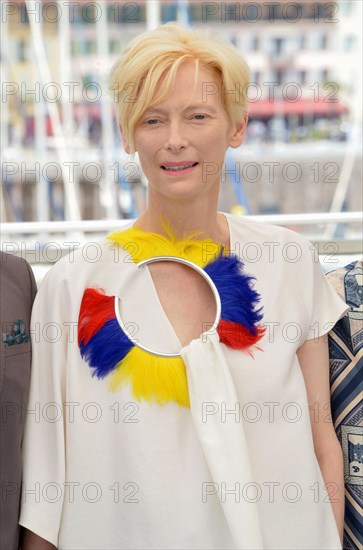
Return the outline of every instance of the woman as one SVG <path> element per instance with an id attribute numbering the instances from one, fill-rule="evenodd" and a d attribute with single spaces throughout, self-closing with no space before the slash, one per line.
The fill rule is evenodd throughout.
<path id="1" fill-rule="evenodd" d="M 211 548 L 341 548 L 343 508 L 342 457 L 329 414 L 328 354 L 324 336 L 347 308 L 324 279 L 309 242 L 291 231 L 230 216 L 217 210 L 221 171 L 227 147 L 240 147 L 247 126 L 246 88 L 249 76 L 248 67 L 233 48 L 210 35 L 169 23 L 134 39 L 112 71 L 111 84 L 126 152 L 137 152 L 148 183 L 148 208 L 127 230 L 111 235 L 93 262 L 80 250 L 72 262 L 64 259 L 55 266 L 40 289 L 32 322 L 61 327 L 61 333 L 36 345 L 30 402 L 41 404 L 37 423 L 29 417 L 26 431 L 24 469 L 25 489 L 38 483 L 39 495 L 24 495 L 20 524 L 27 528 L 24 549 L 45 543 L 45 548 Z M 154 260 L 159 256 L 178 257 L 190 263 Z M 78 343 L 74 331 L 78 322 Z"/>

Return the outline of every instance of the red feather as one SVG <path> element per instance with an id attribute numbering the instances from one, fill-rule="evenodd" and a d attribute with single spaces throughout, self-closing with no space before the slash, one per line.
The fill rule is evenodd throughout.
<path id="1" fill-rule="evenodd" d="M 78 344 L 86 345 L 89 341 L 104 325 L 108 321 L 115 318 L 114 303 L 115 298 L 112 296 L 106 296 L 103 289 L 88 288 L 84 293 L 80 308 L 80 312 L 78 322 Z"/>
<path id="2" fill-rule="evenodd" d="M 218 326 L 218 332 L 221 342 L 233 349 L 239 350 L 247 348 L 257 343 L 265 333 L 265 327 L 259 326 L 255 327 L 257 333 L 253 334 L 247 330 L 247 328 L 240 324 L 233 322 L 221 319 Z"/>

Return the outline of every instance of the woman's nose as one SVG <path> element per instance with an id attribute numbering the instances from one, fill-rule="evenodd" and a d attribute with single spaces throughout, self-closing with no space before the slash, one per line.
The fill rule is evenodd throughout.
<path id="1" fill-rule="evenodd" d="M 188 141 L 186 134 L 186 129 L 180 121 L 169 122 L 167 133 L 166 142 L 166 148 L 172 150 L 177 151 L 181 149 L 187 147 Z"/>

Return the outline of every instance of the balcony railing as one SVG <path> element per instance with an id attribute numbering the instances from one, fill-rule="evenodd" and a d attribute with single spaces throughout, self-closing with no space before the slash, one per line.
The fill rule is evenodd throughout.
<path id="1" fill-rule="evenodd" d="M 85 234 L 87 233 L 108 232 L 122 227 L 129 220 L 114 220 L 107 219 L 103 220 L 61 221 L 12 222 L 2 223 L 1 228 L 2 235 L 24 235 L 64 233 L 67 234 L 76 232 Z M 248 219 L 271 224 L 285 226 L 307 225 L 336 223 L 358 223 L 362 224 L 362 212 L 340 212 L 338 213 L 314 213 L 254 215 L 248 216 Z"/>
<path id="2" fill-rule="evenodd" d="M 110 232 L 122 228 L 129 220 L 107 220 L 102 220 L 6 223 L 1 225 L 2 236 L 1 243 L 2 250 L 25 258 L 32 266 L 38 285 L 40 284 L 46 273 L 53 264 L 71 251 L 88 243 L 97 241 Z M 323 225 L 318 234 L 322 235 L 325 227 L 325 235 L 330 225 L 332 235 L 338 224 L 353 224 L 360 228 L 362 223 L 362 216 L 360 212 L 342 212 L 336 213 L 291 214 L 247 216 L 251 220 L 289 227 Z M 362 257 L 362 245 L 361 232 L 357 227 L 356 236 L 340 240 L 325 238 L 309 238 L 317 250 L 322 268 L 327 272 L 347 264 Z"/>

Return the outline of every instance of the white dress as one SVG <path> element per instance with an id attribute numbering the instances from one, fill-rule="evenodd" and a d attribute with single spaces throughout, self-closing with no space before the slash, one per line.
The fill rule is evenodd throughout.
<path id="1" fill-rule="evenodd" d="M 213 337 L 202 350 L 198 339 L 181 350 L 187 368 L 191 409 L 172 402 L 163 406 L 135 401 L 130 386 L 124 385 L 115 393 L 110 393 L 108 378 L 92 377 L 90 368 L 81 357 L 77 340 L 77 323 L 81 300 L 86 288 L 96 285 L 105 289 L 109 296 L 122 296 L 124 317 L 138 324 L 140 341 L 154 349 L 174 351 L 182 347 L 161 306 L 148 269 L 139 270 L 135 277 L 135 265 L 127 260 L 128 254 L 108 242 L 89 247 L 59 261 L 48 274 L 37 295 L 32 318 L 33 364 L 24 443 L 23 493 L 20 524 L 62 549 L 204 549 L 260 548 L 269 549 L 340 549 L 341 545 L 332 510 L 314 451 L 305 385 L 296 352 L 305 340 L 326 334 L 348 308 L 325 279 L 311 244 L 298 234 L 285 229 L 226 215 L 230 227 L 231 251 L 242 258 L 247 273 L 255 277 L 255 288 L 261 296 L 266 332 L 252 356 L 228 348 Z"/>

